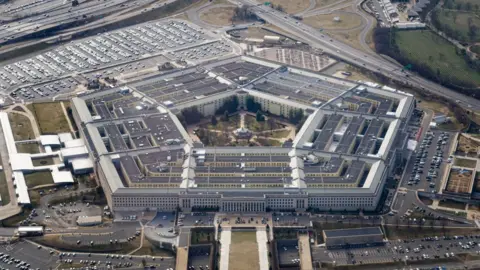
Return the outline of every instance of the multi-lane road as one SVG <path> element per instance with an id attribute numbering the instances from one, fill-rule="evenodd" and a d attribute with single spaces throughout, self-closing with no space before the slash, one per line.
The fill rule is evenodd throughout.
<path id="1" fill-rule="evenodd" d="M 41 6 L 35 6 L 31 8 L 31 13 L 37 15 L 27 16 L 20 20 L 5 24 L 0 27 L 0 43 L 4 43 L 13 40 L 60 25 L 91 18 L 92 16 L 103 15 L 107 15 L 112 12 L 116 12 L 130 8 L 140 7 L 147 4 L 156 2 L 158 0 L 139 0 L 134 2 L 126 0 L 112 0 L 108 1 L 93 1 L 82 3 L 78 6 L 72 8 L 71 4 L 64 4 L 62 3 L 57 6 L 53 6 L 48 10 L 43 10 Z"/>
<path id="2" fill-rule="evenodd" d="M 359 66 L 391 78 L 408 84 L 416 88 L 424 90 L 457 102 L 463 106 L 473 110 L 480 110 L 480 103 L 474 99 L 437 84 L 408 71 L 403 71 L 401 66 L 385 59 L 379 56 L 363 52 L 321 33 L 321 32 L 293 18 L 287 14 L 273 9 L 264 5 L 260 5 L 254 0 L 230 0 L 237 4 L 246 4 L 252 6 L 252 10 L 259 17 L 301 38 L 310 43 L 312 47 L 321 49 L 325 52 L 357 66 Z"/>

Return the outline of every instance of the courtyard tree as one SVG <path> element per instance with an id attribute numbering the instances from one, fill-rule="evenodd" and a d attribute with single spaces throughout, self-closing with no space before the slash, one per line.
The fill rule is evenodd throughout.
<path id="1" fill-rule="evenodd" d="M 248 96 L 246 100 L 246 106 L 248 111 L 253 112 L 258 112 L 256 111 L 261 110 L 261 106 L 260 103 L 256 102 L 253 97 L 249 96 Z"/>
<path id="2" fill-rule="evenodd" d="M 221 120 L 226 122 L 229 121 L 229 111 L 227 110 L 225 110 L 223 114 L 223 119 Z"/>
<path id="3" fill-rule="evenodd" d="M 211 120 L 211 124 L 214 126 L 216 126 L 218 122 L 215 116 L 216 115 L 212 115 Z"/>
<path id="4" fill-rule="evenodd" d="M 256 113 L 256 120 L 257 122 L 261 122 L 265 120 L 263 115 L 261 111 L 259 109 Z"/>
<path id="5" fill-rule="evenodd" d="M 268 117 L 267 122 L 271 135 L 273 132 L 273 130 L 275 126 L 275 121 L 272 117 Z"/>

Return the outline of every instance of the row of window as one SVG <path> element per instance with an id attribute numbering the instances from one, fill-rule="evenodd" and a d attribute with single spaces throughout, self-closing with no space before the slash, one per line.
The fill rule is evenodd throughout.
<path id="1" fill-rule="evenodd" d="M 147 198 L 124 197 L 114 197 L 113 202 L 115 207 L 148 207 L 173 208 L 177 207 L 179 203 L 178 198 L 146 197 Z M 315 206 L 340 207 L 346 206 L 350 207 L 355 206 L 373 206 L 373 198 L 365 198 L 331 197 L 325 198 L 317 197 L 308 199 L 308 206 Z M 184 206 L 188 207 L 191 206 L 218 206 L 220 203 L 220 199 L 216 198 L 193 198 L 193 205 L 190 205 L 191 200 L 184 199 Z M 293 207 L 295 198 L 288 198 L 280 199 L 276 198 L 274 199 L 268 199 L 266 203 L 269 207 L 276 208 L 289 208 Z M 223 205 L 240 205 L 253 202 L 244 202 L 241 201 L 237 202 L 223 202 Z M 297 207 L 302 208 L 304 207 L 304 202 L 301 198 L 297 203 Z M 254 202 L 256 203 L 265 203 L 263 202 Z"/>

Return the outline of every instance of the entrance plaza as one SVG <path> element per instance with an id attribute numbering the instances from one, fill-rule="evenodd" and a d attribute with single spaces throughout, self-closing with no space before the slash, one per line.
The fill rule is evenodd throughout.
<path id="1" fill-rule="evenodd" d="M 272 218 L 270 214 L 238 214 L 220 213 L 215 216 L 215 225 L 217 230 L 216 234 L 220 241 L 220 269 L 269 269 L 269 259 L 268 255 L 269 251 L 268 245 L 269 239 L 273 238 L 273 233 L 267 234 L 273 230 L 266 228 L 272 228 Z"/>

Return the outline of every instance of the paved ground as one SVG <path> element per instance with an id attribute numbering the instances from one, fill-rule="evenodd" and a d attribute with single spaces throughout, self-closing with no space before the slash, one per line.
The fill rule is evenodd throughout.
<path id="1" fill-rule="evenodd" d="M 132 268 L 137 268 L 142 267 L 142 260 L 144 259 L 147 265 L 155 265 L 156 269 L 165 270 L 174 267 L 174 258 L 167 257 L 161 258 L 157 258 L 141 256 L 124 256 L 120 255 L 114 258 L 109 254 L 101 254 L 75 253 L 63 253 L 65 256 L 61 256 L 62 253 L 55 251 L 54 253 L 50 253 L 51 249 L 44 247 L 38 248 L 38 245 L 22 240 L 11 245 L 4 245 L 0 246 L 0 253 L 8 254 L 12 257 L 17 258 L 27 263 L 31 264 L 30 268 L 50 269 L 54 269 L 61 264 L 65 267 L 69 264 L 76 265 L 83 264 L 86 266 L 90 265 L 95 265 L 99 267 L 106 267 L 106 263 L 110 262 L 115 268 L 122 267 L 124 268 L 126 262 Z M 12 266 L 7 264 L 0 260 L 0 266 L 5 268 L 11 268 L 15 266 L 15 262 Z M 72 263 L 63 263 L 67 259 L 72 261 Z M 80 263 L 80 261 L 85 261 L 88 260 L 88 264 Z M 95 262 L 94 264 L 90 263 Z"/>
<path id="2" fill-rule="evenodd" d="M 423 239 L 416 239 L 408 241 L 393 241 L 387 242 L 384 246 L 349 249 L 333 250 L 328 250 L 323 247 L 314 247 L 312 251 L 312 256 L 314 261 L 336 261 L 337 265 L 350 264 L 366 264 L 392 262 L 406 259 L 408 257 L 408 261 L 421 261 L 427 258 L 434 259 L 451 257 L 452 253 L 455 255 L 462 253 L 471 253 L 478 254 L 480 247 L 477 243 L 480 237 L 471 237 L 465 238 L 461 236 L 464 239 L 456 239 L 444 240 L 441 236 L 438 241 L 426 241 Z M 472 244 L 469 249 L 462 248 L 469 242 Z"/>

